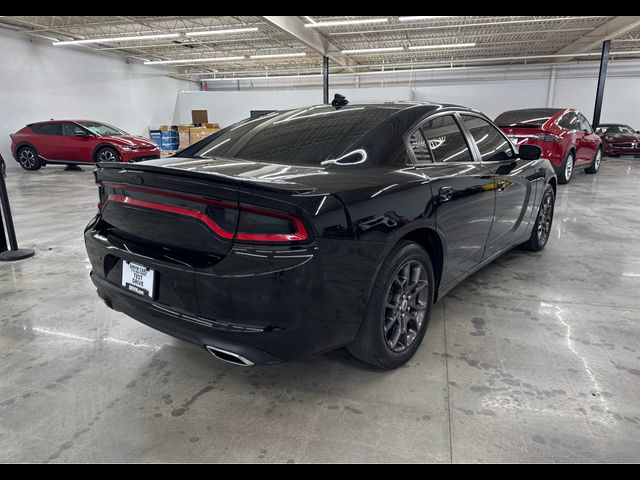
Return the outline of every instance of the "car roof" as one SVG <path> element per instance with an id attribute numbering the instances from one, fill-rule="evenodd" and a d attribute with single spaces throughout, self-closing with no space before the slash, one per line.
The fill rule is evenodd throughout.
<path id="1" fill-rule="evenodd" d="M 27 124 L 30 125 L 37 125 L 55 123 L 66 122 L 77 123 L 88 122 L 103 123 L 92 120 L 80 119 L 51 119 L 53 120 L 34 122 Z"/>

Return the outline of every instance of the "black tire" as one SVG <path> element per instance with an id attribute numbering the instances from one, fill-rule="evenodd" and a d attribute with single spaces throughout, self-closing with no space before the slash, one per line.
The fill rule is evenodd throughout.
<path id="1" fill-rule="evenodd" d="M 431 259 L 425 250 L 415 243 L 408 241 L 402 241 L 396 245 L 383 264 L 377 277 L 368 303 L 361 327 L 355 340 L 347 347 L 351 354 L 366 363 L 382 369 L 393 369 L 402 365 L 412 357 L 420 346 L 429 322 L 434 293 L 434 277 Z M 413 288 L 417 293 L 406 298 L 402 295 L 411 291 Z M 394 349 L 391 345 L 398 333 Z M 401 278 L 407 279 L 403 286 Z"/>
<path id="2" fill-rule="evenodd" d="M 110 147 L 101 147 L 96 153 L 96 163 L 107 162 L 115 162 L 120 161 L 120 157 L 118 153 L 114 148 Z"/>
<path id="3" fill-rule="evenodd" d="M 602 148 L 598 148 L 598 149 L 594 155 L 594 159 L 592 161 L 591 165 L 587 168 L 585 169 L 586 173 L 591 174 L 596 174 L 599 170 L 601 163 L 603 155 Z"/>
<path id="4" fill-rule="evenodd" d="M 553 221 L 555 198 L 555 194 L 552 186 L 548 183 L 545 188 L 533 229 L 529 240 L 521 245 L 522 248 L 533 252 L 541 251 L 546 246 L 550 234 Z"/>
<path id="5" fill-rule="evenodd" d="M 568 184 L 573 174 L 575 165 L 575 157 L 573 151 L 569 150 L 565 156 L 564 160 L 561 167 L 559 171 L 557 171 L 558 183 L 563 184 Z"/>
<path id="6" fill-rule="evenodd" d="M 29 171 L 34 171 L 38 170 L 42 167 L 42 163 L 37 152 L 33 147 L 26 146 L 19 149 L 18 154 L 18 161 L 22 168 Z"/>

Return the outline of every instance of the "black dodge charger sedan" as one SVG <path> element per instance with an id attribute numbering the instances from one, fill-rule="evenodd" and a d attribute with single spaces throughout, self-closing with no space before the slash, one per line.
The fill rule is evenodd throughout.
<path id="1" fill-rule="evenodd" d="M 515 147 L 485 115 L 462 106 L 429 103 L 396 102 L 332 107 L 325 105 L 273 113 L 228 127 L 170 158 L 131 164 L 101 164 L 95 173 L 100 195 L 99 212 L 85 230 L 85 241 L 92 268 L 91 277 L 104 303 L 154 328 L 203 347 L 219 359 L 242 365 L 276 363 L 345 346 L 358 358 L 380 368 L 396 368 L 408 360 L 419 347 L 428 326 L 432 304 L 462 280 L 513 247 L 521 245 L 530 250 L 541 250 L 549 239 L 557 181 L 553 169 L 536 146 Z"/>

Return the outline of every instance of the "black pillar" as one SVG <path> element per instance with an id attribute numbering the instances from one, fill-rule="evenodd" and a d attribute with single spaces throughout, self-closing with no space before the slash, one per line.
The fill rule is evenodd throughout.
<path id="1" fill-rule="evenodd" d="M 0 169 L 0 235 L 3 237 L 0 240 L 0 261 L 11 261 L 18 260 L 30 257 L 34 255 L 33 249 L 19 249 L 18 246 L 6 188 L 3 172 Z M 5 229 L 3 225 L 3 218 L 6 225 L 6 233 L 8 242 L 4 239 L 5 233 Z"/>
<path id="2" fill-rule="evenodd" d="M 329 59 L 327 56 L 323 56 L 322 72 L 323 82 L 323 103 L 328 105 L 329 101 Z"/>
<path id="3" fill-rule="evenodd" d="M 599 73 L 596 97 L 592 126 L 594 129 L 598 127 L 600 122 L 601 113 L 603 98 L 608 63 L 610 47 L 610 39 L 603 42 Z"/>

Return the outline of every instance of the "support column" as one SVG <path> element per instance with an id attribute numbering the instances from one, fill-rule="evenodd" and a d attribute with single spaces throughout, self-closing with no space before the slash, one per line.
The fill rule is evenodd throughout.
<path id="1" fill-rule="evenodd" d="M 605 40 L 602 45 L 602 52 L 600 61 L 600 65 L 597 89 L 592 128 L 594 129 L 598 127 L 600 122 L 601 112 L 607 71 L 610 48 L 610 40 Z"/>
<path id="2" fill-rule="evenodd" d="M 554 97 L 555 93 L 556 73 L 556 67 L 552 65 L 551 69 L 551 73 L 549 82 L 548 93 L 547 104 L 547 108 L 552 108 L 553 106 Z"/>
<path id="3" fill-rule="evenodd" d="M 329 57 L 323 56 L 322 72 L 323 82 L 323 104 L 329 104 Z"/>

